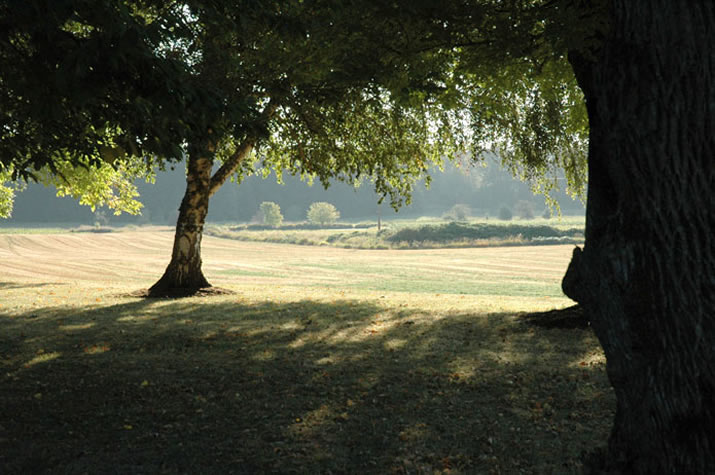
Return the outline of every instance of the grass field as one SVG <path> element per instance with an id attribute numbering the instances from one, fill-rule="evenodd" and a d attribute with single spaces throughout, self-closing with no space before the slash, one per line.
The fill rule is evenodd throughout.
<path id="1" fill-rule="evenodd" d="M 168 230 L 98 234 L 0 234 L 0 466 L 5 473 L 579 473 L 581 453 L 607 439 L 615 403 L 606 378 L 602 352 L 589 328 L 543 328 L 524 318 L 524 313 L 563 308 L 573 304 L 560 293 L 559 286 L 572 246 L 372 251 L 234 241 L 208 237 L 204 239 L 204 270 L 213 284 L 235 292 L 229 295 L 169 300 L 131 298 L 131 292 L 147 287 L 160 276 L 167 262 L 173 236 Z"/>

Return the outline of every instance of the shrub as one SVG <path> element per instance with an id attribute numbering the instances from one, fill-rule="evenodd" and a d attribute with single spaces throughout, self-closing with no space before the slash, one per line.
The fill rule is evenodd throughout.
<path id="1" fill-rule="evenodd" d="M 332 204 L 325 202 L 313 202 L 310 206 L 307 212 L 307 218 L 310 223 L 323 226 L 335 223 L 340 216 L 339 211 Z"/>
<path id="2" fill-rule="evenodd" d="M 510 208 L 505 205 L 499 209 L 498 214 L 498 219 L 507 221 L 512 219 L 512 212 Z"/>
<path id="3" fill-rule="evenodd" d="M 471 209 L 468 205 L 462 204 L 456 204 L 448 211 L 443 216 L 444 219 L 448 219 L 454 221 L 466 221 L 471 215 Z"/>
<path id="4" fill-rule="evenodd" d="M 522 242 L 539 238 L 576 238 L 582 233 L 581 229 L 573 228 L 566 230 L 560 230 L 553 227 L 518 224 L 512 224 L 454 223 L 431 225 L 427 225 L 411 228 L 407 227 L 393 232 L 388 231 L 379 234 L 384 240 L 393 243 L 422 243 L 429 242 L 441 244 L 477 240 L 509 240 Z"/>
<path id="5" fill-rule="evenodd" d="M 279 205 L 273 202 L 262 202 L 259 208 L 259 211 L 262 217 L 262 222 L 267 225 L 275 227 L 281 226 L 283 220 L 283 216 L 281 213 Z"/>
<path id="6" fill-rule="evenodd" d="M 517 216 L 521 219 L 525 219 L 527 220 L 534 219 L 534 212 L 531 203 L 527 201 L 522 200 L 517 202 L 515 206 L 515 212 Z"/>
<path id="7" fill-rule="evenodd" d="M 542 216 L 542 218 L 546 219 L 550 219 L 552 217 L 552 213 L 550 208 L 546 208 L 543 213 Z"/>

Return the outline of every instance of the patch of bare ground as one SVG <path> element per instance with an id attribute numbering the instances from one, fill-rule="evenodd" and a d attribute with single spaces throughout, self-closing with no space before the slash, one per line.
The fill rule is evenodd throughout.
<path id="1" fill-rule="evenodd" d="M 24 250 L 8 260 L 17 264 L 26 256 L 36 274 L 2 274 L 0 291 L 0 468 L 8 473 L 580 473 L 582 453 L 607 440 L 616 402 L 607 380 L 603 355 L 591 329 L 535 326 L 523 313 L 553 307 L 555 299 L 527 300 L 476 295 L 360 291 L 299 285 L 292 272 L 287 277 L 268 273 L 297 261 L 341 262 L 355 255 L 340 249 L 298 255 L 292 246 L 257 247 L 253 244 L 206 239 L 207 274 L 243 265 L 247 273 L 228 276 L 219 283 L 235 294 L 177 299 L 148 299 L 125 296 L 136 289 L 148 287 L 154 277 L 138 276 L 131 266 L 149 266 L 155 274 L 162 272 L 171 237 L 106 241 L 112 234 L 84 235 L 87 253 L 72 249 L 76 242 L 53 238 L 34 244 L 23 241 Z M 113 268 L 123 283 L 99 271 L 77 270 L 69 280 L 59 268 L 63 261 Z M 458 259 L 460 269 L 469 267 L 470 253 L 438 256 L 439 260 Z M 49 272 L 42 267 L 42 257 L 55 264 Z M 548 259 L 539 254 L 545 273 L 550 272 Z M 112 252 L 88 251 L 113 244 Z M 475 253 L 473 259 L 488 261 L 487 254 Z M 271 286 L 250 279 L 271 279 Z M 6 241 L 0 252 L 9 253 Z"/>
<path id="2" fill-rule="evenodd" d="M 168 289 L 161 292 L 152 292 L 148 289 L 143 289 L 127 293 L 128 294 L 120 294 L 117 296 L 124 297 L 149 298 L 163 298 L 174 299 L 192 297 L 203 297 L 222 296 L 234 294 L 235 292 L 229 289 L 211 286 L 197 289 Z"/>

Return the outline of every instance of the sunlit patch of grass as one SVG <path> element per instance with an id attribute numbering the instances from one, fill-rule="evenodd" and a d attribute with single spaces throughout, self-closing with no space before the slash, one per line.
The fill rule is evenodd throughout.
<path id="1" fill-rule="evenodd" d="M 255 271 L 247 270 L 239 268 L 233 269 L 226 269 L 217 271 L 217 274 L 222 275 L 240 276 L 255 277 L 282 277 L 286 275 L 276 272 L 262 271 Z"/>
<path id="2" fill-rule="evenodd" d="M 151 314 L 145 314 L 143 315 L 128 315 L 120 317 L 116 320 L 119 322 L 132 323 L 146 323 L 155 321 L 158 318 L 157 315 Z"/>
<path id="3" fill-rule="evenodd" d="M 575 359 L 570 365 L 571 367 L 580 368 L 602 366 L 606 364 L 605 355 L 600 351 L 593 351 L 585 354 Z"/>
<path id="4" fill-rule="evenodd" d="M 402 348 L 409 342 L 405 339 L 395 338 L 392 338 L 384 343 L 385 348 L 388 350 L 397 350 Z"/>
<path id="5" fill-rule="evenodd" d="M 83 351 L 85 354 L 92 355 L 101 354 L 110 351 L 111 347 L 109 344 L 103 343 L 99 343 L 91 345 L 83 347 Z"/>
<path id="6" fill-rule="evenodd" d="M 60 330 L 72 332 L 73 331 L 87 330 L 95 326 L 95 322 L 86 322 L 88 323 L 78 324 L 69 324 L 61 325 L 58 327 Z"/>
<path id="7" fill-rule="evenodd" d="M 54 234 L 67 233 L 71 232 L 71 228 L 55 227 L 4 227 L 0 226 L 0 234 Z"/>
<path id="8" fill-rule="evenodd" d="M 49 362 L 61 356 L 61 352 L 52 352 L 44 353 L 44 352 L 37 355 L 22 365 L 26 368 L 28 368 L 37 364 Z"/>
<path id="9" fill-rule="evenodd" d="M 252 359 L 256 361 L 262 362 L 269 361 L 275 359 L 275 353 L 272 349 L 266 348 L 262 350 L 262 351 L 254 353 Z"/>

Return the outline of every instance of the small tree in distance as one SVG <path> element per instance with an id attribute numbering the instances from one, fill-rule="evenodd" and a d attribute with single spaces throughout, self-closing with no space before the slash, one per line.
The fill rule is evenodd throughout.
<path id="1" fill-rule="evenodd" d="M 507 221 L 512 219 L 512 212 L 511 210 L 508 206 L 504 205 L 502 206 L 501 206 L 498 212 L 498 218 L 501 220 L 505 220 Z"/>
<path id="2" fill-rule="evenodd" d="M 268 202 L 266 201 L 261 203 L 259 210 L 262 216 L 263 223 L 275 227 L 277 227 L 281 225 L 283 221 L 283 216 L 281 213 L 279 205 L 273 202 Z"/>
<path id="3" fill-rule="evenodd" d="M 534 219 L 534 213 L 533 208 L 530 202 L 523 200 L 516 202 L 515 208 L 515 212 L 517 216 L 521 219 L 525 220 L 529 220 Z"/>
<path id="4" fill-rule="evenodd" d="M 445 212 L 444 218 L 449 220 L 456 221 L 467 221 L 471 213 L 471 209 L 468 205 L 464 204 L 455 204 L 446 214 Z"/>
<path id="5" fill-rule="evenodd" d="M 313 202 L 310 206 L 307 212 L 307 219 L 311 224 L 320 225 L 327 225 L 335 223 L 340 216 L 339 211 L 332 204 L 325 202 Z"/>

